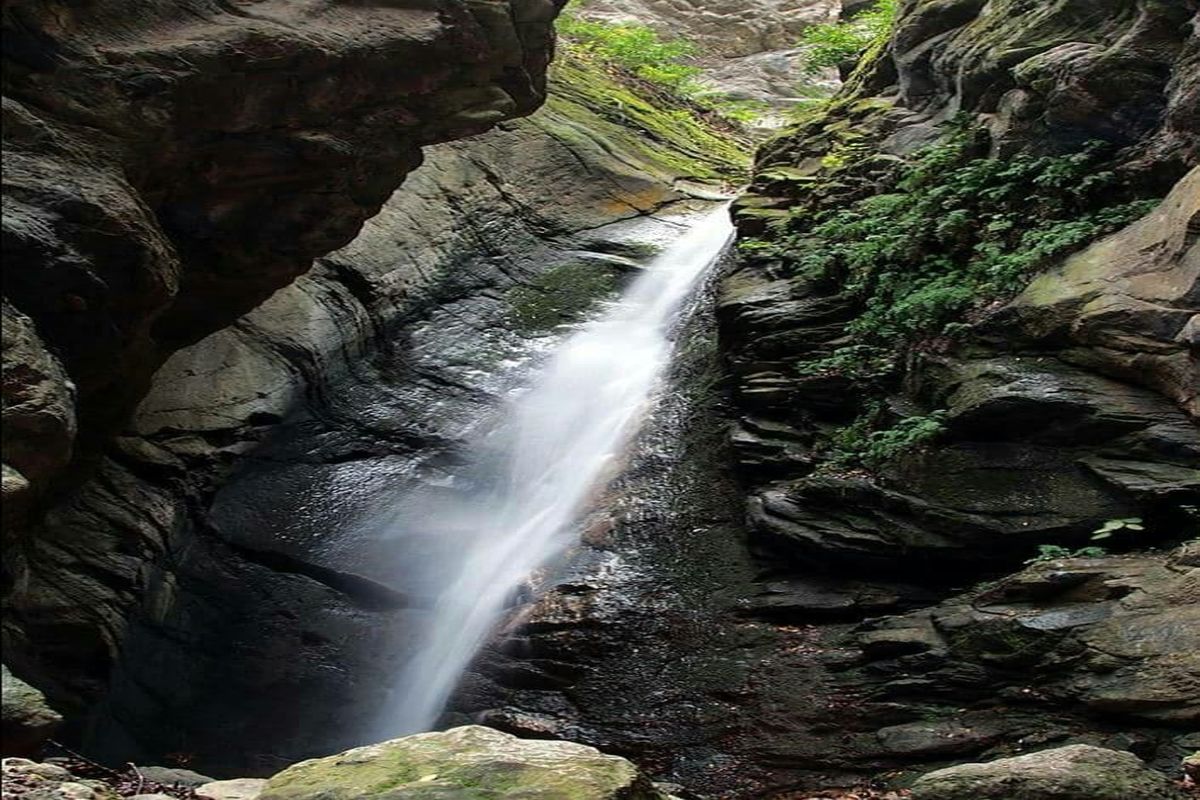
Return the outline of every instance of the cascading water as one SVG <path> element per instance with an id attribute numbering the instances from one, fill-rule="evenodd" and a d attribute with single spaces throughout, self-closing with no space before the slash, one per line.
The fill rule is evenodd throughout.
<path id="1" fill-rule="evenodd" d="M 538 568 L 553 561 L 572 544 L 574 525 L 599 487 L 611 476 L 623 449 L 648 406 L 671 355 L 673 335 L 681 308 L 733 235 L 726 206 L 704 218 L 653 261 L 618 300 L 568 335 L 530 379 L 527 390 L 513 401 L 498 426 L 469 450 L 479 476 L 465 494 L 453 492 L 439 504 L 411 503 L 398 526 L 420 525 L 426 546 L 428 592 L 434 597 L 428 624 L 419 632 L 415 653 L 403 669 L 378 732 L 391 737 L 430 729 L 469 663 L 494 628 L 511 596 Z"/>

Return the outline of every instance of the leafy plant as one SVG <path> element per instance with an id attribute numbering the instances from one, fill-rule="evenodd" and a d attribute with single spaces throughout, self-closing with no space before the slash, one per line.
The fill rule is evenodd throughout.
<path id="1" fill-rule="evenodd" d="M 829 442 L 834 452 L 834 462 L 842 466 L 862 465 L 875 470 L 902 454 L 934 439 L 944 430 L 944 411 L 936 411 L 926 415 L 915 415 L 903 418 L 888 427 L 879 427 L 884 416 L 882 406 L 877 404 L 871 407 L 851 424 L 834 432 Z"/>
<path id="2" fill-rule="evenodd" d="M 752 124 L 760 119 L 771 110 L 771 106 L 764 102 L 751 99 L 736 99 L 723 96 L 706 95 L 695 98 L 700 104 L 715 111 L 725 118 L 735 121 L 744 125 Z"/>
<path id="3" fill-rule="evenodd" d="M 1111 519 L 1105 522 L 1102 526 L 1095 530 L 1090 538 L 1093 540 L 1101 540 L 1111 538 L 1114 533 L 1125 531 L 1140 531 L 1144 530 L 1143 520 L 1139 517 L 1133 517 L 1129 518 L 1123 518 Z"/>
<path id="4" fill-rule="evenodd" d="M 1023 563 L 1030 564 L 1043 563 L 1068 558 L 1078 558 L 1082 557 L 1091 558 L 1106 556 L 1107 552 L 1103 547 L 1090 546 L 1073 550 L 1057 545 L 1043 545 L 1038 546 L 1038 554 Z"/>
<path id="5" fill-rule="evenodd" d="M 895 367 L 895 356 L 891 350 L 873 345 L 850 345 L 836 349 L 829 355 L 819 359 L 800 362 L 796 365 L 796 372 L 801 375 L 841 374 L 858 379 L 862 379 L 884 375 Z"/>
<path id="6" fill-rule="evenodd" d="M 805 30 L 798 45 L 805 48 L 803 71 L 811 75 L 855 61 L 874 45 L 886 39 L 896 15 L 899 0 L 879 0 L 873 6 L 850 19 L 815 25 Z"/>

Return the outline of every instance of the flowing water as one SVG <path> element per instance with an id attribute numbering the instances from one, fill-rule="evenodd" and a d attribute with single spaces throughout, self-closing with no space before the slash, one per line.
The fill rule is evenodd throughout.
<path id="1" fill-rule="evenodd" d="M 514 594 L 539 568 L 552 562 L 574 543 L 578 518 L 618 466 L 623 450 L 651 403 L 670 358 L 679 318 L 706 271 L 718 260 L 732 234 L 726 206 L 706 216 L 652 262 L 629 286 L 621 298 L 566 336 L 528 380 L 526 389 L 511 402 L 497 426 L 468 450 L 476 476 L 467 489 L 451 491 L 438 503 L 416 502 L 392 524 L 399 527 L 420 526 L 422 539 L 430 543 L 419 564 L 433 599 L 428 624 L 419 633 L 414 655 L 403 669 L 394 692 L 395 702 L 385 710 L 380 733 L 393 736 L 427 730 L 433 725 L 473 656 L 488 638 Z"/>

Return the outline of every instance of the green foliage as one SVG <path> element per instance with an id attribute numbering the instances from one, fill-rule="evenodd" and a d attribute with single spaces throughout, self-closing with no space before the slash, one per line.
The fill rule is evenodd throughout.
<path id="1" fill-rule="evenodd" d="M 861 300 L 865 310 L 848 328 L 858 344 L 896 344 L 945 332 L 947 325 L 961 325 L 967 311 L 1018 291 L 1037 269 L 1139 218 L 1155 205 L 1155 200 L 1105 205 L 1117 187 L 1117 176 L 1101 169 L 1105 146 L 1096 143 L 1065 157 L 1020 155 L 1007 159 L 976 157 L 977 132 L 960 125 L 945 143 L 927 149 L 902 170 L 892 192 L 869 197 L 842 209 L 799 220 L 809 226 L 806 231 L 786 237 L 778 244 L 797 272 L 810 278 L 839 280 L 848 294 Z M 859 154 L 849 146 L 828 156 L 830 169 L 839 169 Z"/>
<path id="2" fill-rule="evenodd" d="M 1091 537 L 1092 540 L 1101 540 L 1111 538 L 1114 533 L 1125 531 L 1144 531 L 1143 519 L 1139 517 L 1133 517 L 1131 518 L 1123 518 L 1111 519 L 1107 521 L 1099 528 L 1094 531 Z"/>
<path id="3" fill-rule="evenodd" d="M 871 407 L 851 424 L 833 432 L 829 443 L 833 451 L 833 462 L 840 466 L 863 466 L 873 469 L 877 469 L 901 454 L 934 440 L 944 429 L 944 411 L 936 411 L 927 415 L 915 415 L 903 418 L 888 427 L 881 427 L 883 412 L 882 406 L 876 405 Z"/>
<path id="4" fill-rule="evenodd" d="M 1106 556 L 1107 552 L 1104 548 L 1092 546 L 1073 550 L 1057 545 L 1043 545 L 1038 546 L 1038 554 L 1024 563 L 1033 564 L 1049 562 L 1067 558 L 1092 558 Z"/>
<path id="5" fill-rule="evenodd" d="M 897 13 L 898 0 L 879 0 L 875 5 L 850 20 L 816 25 L 806 29 L 799 43 L 805 49 L 804 72 L 811 75 L 855 61 L 875 45 L 886 39 Z"/>
<path id="6" fill-rule="evenodd" d="M 559 35 L 571 41 L 576 47 L 642 79 L 676 93 L 686 95 L 694 91 L 694 79 L 701 70 L 686 62 L 695 52 L 694 44 L 680 39 L 663 40 L 650 26 L 634 23 L 617 24 L 585 19 L 570 12 L 559 17 L 556 27 Z"/>
<path id="7" fill-rule="evenodd" d="M 858 379 L 867 379 L 884 375 L 892 371 L 895 366 L 895 353 L 888 349 L 870 345 L 849 345 L 835 350 L 829 355 L 818 359 L 800 362 L 796 366 L 796 372 L 801 375 L 825 375 L 836 374 Z"/>
<path id="8" fill-rule="evenodd" d="M 731 122 L 740 125 L 752 124 L 771 108 L 764 102 L 740 99 L 709 93 L 695 80 L 702 71 L 691 62 L 697 51 L 693 43 L 679 38 L 665 39 L 649 26 L 633 22 L 613 23 L 584 18 L 573 12 L 584 4 L 578 1 L 572 9 L 559 16 L 556 25 L 557 33 L 575 54 L 591 58 L 613 70 L 636 78 L 678 99 L 688 101 L 700 111 L 714 113 Z"/>
<path id="9" fill-rule="evenodd" d="M 770 105 L 762 101 L 750 100 L 742 100 L 721 96 L 708 95 L 695 98 L 697 102 L 726 118 L 744 125 L 752 124 L 768 113 L 771 109 Z"/>

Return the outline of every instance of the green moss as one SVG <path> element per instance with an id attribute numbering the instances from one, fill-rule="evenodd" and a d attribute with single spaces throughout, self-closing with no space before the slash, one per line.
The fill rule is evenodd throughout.
<path id="1" fill-rule="evenodd" d="M 264 789 L 262 800 L 353 800 L 384 795 L 400 800 L 421 800 L 452 797 L 462 800 L 500 800 L 504 798 L 595 800 L 620 796 L 636 800 L 657 800 L 659 796 L 638 774 L 631 763 L 578 746 L 559 743 L 526 742 L 498 732 L 472 726 L 439 733 L 399 739 L 321 759 L 298 763 L 273 777 Z"/>
<path id="2" fill-rule="evenodd" d="M 735 132 L 707 119 L 702 109 L 664 94 L 652 94 L 644 87 L 623 82 L 623 76 L 606 69 L 605 65 L 585 52 L 574 51 L 569 46 L 564 48 L 551 71 L 551 88 L 547 105 L 551 115 L 539 115 L 557 137 L 594 140 L 603 137 L 610 151 L 651 163 L 672 177 L 725 182 L 744 180 L 750 162 L 749 143 Z M 545 120 L 545 116 L 557 117 L 562 121 Z"/>
<path id="3" fill-rule="evenodd" d="M 580 320 L 597 302 L 613 294 L 618 284 L 618 268 L 595 261 L 575 261 L 552 268 L 542 273 L 531 283 L 513 288 L 506 295 L 512 322 L 518 330 L 528 333 L 541 333 Z"/>

